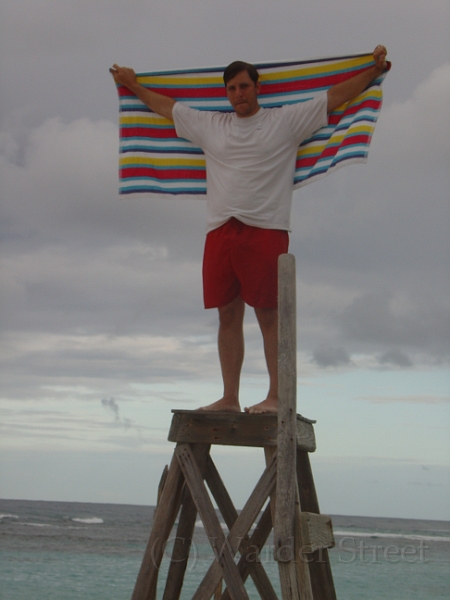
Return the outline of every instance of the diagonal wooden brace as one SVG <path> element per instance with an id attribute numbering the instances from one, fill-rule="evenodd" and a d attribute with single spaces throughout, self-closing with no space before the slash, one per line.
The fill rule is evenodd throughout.
<path id="1" fill-rule="evenodd" d="M 259 514 L 264 503 L 275 488 L 276 478 L 276 455 L 273 460 L 267 467 L 246 503 L 239 516 L 234 523 L 225 542 L 227 549 L 233 557 L 242 546 L 242 553 L 245 554 L 248 544 L 242 542 Z M 214 561 L 205 576 L 192 600 L 200 600 L 204 598 L 210 598 L 214 592 L 221 577 L 221 568 L 217 561 Z M 233 598 L 231 590 L 229 590 L 231 598 Z"/>
<path id="2" fill-rule="evenodd" d="M 185 485 L 183 490 L 180 515 L 172 552 L 163 598 L 162 600 L 177 600 L 180 598 L 184 577 L 188 562 L 190 549 L 197 515 L 197 510 L 190 493 L 189 487 Z M 194 455 L 203 475 L 209 456 L 210 444 L 193 444 L 191 447 Z"/>
<path id="3" fill-rule="evenodd" d="M 248 542 L 246 554 L 241 555 L 238 565 L 239 572 L 244 583 L 250 574 L 262 600 L 278 600 L 278 597 L 262 565 L 259 561 L 259 554 L 267 540 L 272 529 L 271 509 L 270 504 L 268 504 Z M 252 550 L 254 547 L 258 554 L 258 561 L 253 562 L 249 562 L 247 556 L 248 549 Z M 223 594 L 221 600 L 230 600 L 227 588 Z"/>
<path id="4" fill-rule="evenodd" d="M 244 583 L 250 574 L 260 595 L 263 600 L 278 600 L 277 596 L 269 579 L 262 565 L 257 557 L 251 563 L 247 559 L 249 551 L 259 555 L 272 529 L 272 523 L 270 510 L 270 506 L 268 505 L 257 525 L 255 530 L 250 538 L 248 534 L 244 536 L 240 543 L 239 550 L 241 557 L 238 564 L 239 571 Z M 216 501 L 221 514 L 230 531 L 239 517 L 238 513 L 211 457 L 209 455 L 205 480 Z M 223 600 L 229 600 L 229 595 L 227 589 L 222 596 Z"/>
<path id="5" fill-rule="evenodd" d="M 163 556 L 165 545 L 176 518 L 181 502 L 181 496 L 184 483 L 184 478 L 177 460 L 174 455 L 160 496 L 159 503 L 154 514 L 153 525 L 150 536 L 132 596 L 132 600 L 156 600 L 156 589 L 159 569 Z"/>
<path id="6" fill-rule="evenodd" d="M 201 518 L 216 558 L 215 564 L 220 565 L 221 574 L 227 585 L 232 600 L 249 600 L 248 596 L 221 527 L 219 521 L 204 483 L 200 468 L 198 466 L 189 444 L 181 444 L 176 447 L 175 453 L 196 507 Z M 202 600 L 209 600 L 214 593 L 215 587 L 209 596 L 202 596 Z"/>

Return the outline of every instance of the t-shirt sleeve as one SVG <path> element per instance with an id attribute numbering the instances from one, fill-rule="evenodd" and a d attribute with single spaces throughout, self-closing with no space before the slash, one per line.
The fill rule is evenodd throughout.
<path id="1" fill-rule="evenodd" d="M 176 102 L 173 108 L 173 116 L 176 132 L 179 137 L 186 139 L 199 146 L 202 146 L 203 134 L 207 125 L 206 121 L 208 118 L 208 112 L 194 109 L 180 102 Z"/>
<path id="2" fill-rule="evenodd" d="M 314 132 L 328 124 L 327 103 L 328 100 L 326 91 L 319 94 L 314 98 L 305 102 L 283 106 L 284 113 L 288 124 L 289 130 L 294 138 L 299 144 L 313 134 Z"/>

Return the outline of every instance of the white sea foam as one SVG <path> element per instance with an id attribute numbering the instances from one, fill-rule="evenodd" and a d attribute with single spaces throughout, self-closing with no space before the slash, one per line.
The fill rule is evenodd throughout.
<path id="1" fill-rule="evenodd" d="M 375 539 L 378 538 L 401 539 L 413 540 L 418 541 L 425 541 L 450 542 L 450 537 L 438 536 L 431 536 L 415 534 L 406 534 L 390 533 L 382 532 L 384 533 L 372 532 L 364 532 L 344 531 L 334 530 L 334 535 L 342 537 L 362 537 Z"/>
<path id="2" fill-rule="evenodd" d="M 195 527 L 202 528 L 204 528 L 203 522 L 201 520 L 197 520 L 195 524 Z M 223 530 L 227 530 L 228 529 L 225 523 L 220 523 L 221 527 Z"/>
<path id="3" fill-rule="evenodd" d="M 104 523 L 103 519 L 95 517 L 90 517 L 92 518 L 72 518 L 71 520 L 78 523 L 91 524 L 100 524 Z"/>
<path id="4" fill-rule="evenodd" d="M 19 517 L 17 515 L 11 514 L 0 514 L 0 520 L 3 519 L 18 519 Z"/>
<path id="5" fill-rule="evenodd" d="M 201 520 L 197 520 L 195 523 L 195 527 L 202 528 L 204 529 L 204 526 L 202 521 Z M 222 522 L 220 524 L 222 529 L 226 531 L 228 531 L 228 528 L 226 524 Z M 253 524 L 250 529 L 251 532 L 256 526 L 256 524 Z"/>
<path id="6" fill-rule="evenodd" d="M 50 528 L 55 528 L 59 529 L 59 526 L 50 524 L 40 523 L 20 523 L 20 525 L 28 526 L 31 527 Z"/>
<path id="7" fill-rule="evenodd" d="M 372 531 L 368 532 L 360 532 L 339 530 L 335 530 L 333 535 L 341 537 L 362 538 L 370 538 L 375 539 L 379 538 L 392 539 L 401 539 L 419 541 L 428 541 L 450 543 L 450 537 L 444 536 L 437 536 L 414 534 L 386 533 L 388 532 L 376 532 Z M 199 528 L 204 528 L 202 521 L 198 520 L 194 525 Z M 223 523 L 221 523 L 222 529 L 227 530 L 227 526 Z M 255 525 L 253 525 L 251 529 L 254 529 Z"/>

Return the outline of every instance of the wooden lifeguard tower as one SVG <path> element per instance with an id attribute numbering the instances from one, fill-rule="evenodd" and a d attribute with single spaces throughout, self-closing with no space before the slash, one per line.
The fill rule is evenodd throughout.
<path id="1" fill-rule="evenodd" d="M 201 518 L 215 558 L 191 600 L 249 600 L 244 582 L 250 575 L 262 600 L 279 600 L 258 556 L 273 529 L 274 558 L 278 563 L 282 600 L 336 600 L 328 553 L 334 542 L 330 517 L 320 514 L 308 453 L 316 450 L 313 422 L 296 413 L 296 331 L 295 258 L 286 253 L 279 258 L 279 409 L 278 414 L 249 415 L 244 413 L 221 413 L 175 410 L 168 440 L 177 443 L 169 469 L 165 467 L 158 491 L 158 502 L 148 543 L 131 600 L 155 600 L 159 570 L 169 537 L 178 515 L 178 524 L 162 600 L 178 600 L 181 595 L 197 515 Z M 210 450 L 215 444 L 264 447 L 266 468 L 241 512 L 237 511 L 211 457 Z M 226 537 L 207 490 L 207 485 L 229 530 Z M 239 553 L 240 557 L 236 564 L 235 556 Z M 256 521 L 256 529 L 249 533 Z"/>

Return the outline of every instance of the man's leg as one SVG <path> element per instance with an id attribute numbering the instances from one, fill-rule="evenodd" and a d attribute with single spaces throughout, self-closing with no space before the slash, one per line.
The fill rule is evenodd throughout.
<path id="1" fill-rule="evenodd" d="M 224 307 L 218 307 L 219 317 L 218 348 L 224 388 L 223 397 L 212 404 L 201 408 L 200 410 L 238 412 L 241 410 L 239 402 L 239 389 L 240 377 L 244 355 L 243 319 L 244 317 L 245 305 L 240 295 Z"/>
<path id="2" fill-rule="evenodd" d="M 269 375 L 269 391 L 265 400 L 251 407 L 245 409 L 245 411 L 251 414 L 255 414 L 269 412 L 277 412 L 278 408 L 278 309 L 273 309 L 255 308 L 255 313 L 262 332 L 263 338 L 265 356 Z"/>

